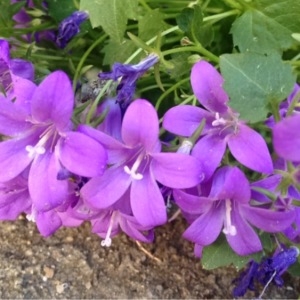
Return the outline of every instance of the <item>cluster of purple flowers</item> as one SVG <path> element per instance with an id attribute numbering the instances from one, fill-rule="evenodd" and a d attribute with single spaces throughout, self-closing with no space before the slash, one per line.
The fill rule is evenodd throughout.
<path id="1" fill-rule="evenodd" d="M 300 240 L 300 192 L 300 114 L 297 108 L 300 90 L 298 84 L 280 107 L 281 120 L 277 122 L 271 117 L 265 122 L 272 134 L 272 145 L 275 151 L 272 157 L 264 137 L 239 118 L 239 114 L 230 108 L 228 96 L 223 88 L 223 78 L 211 64 L 203 60 L 196 63 L 191 70 L 191 87 L 201 106 L 181 105 L 169 109 L 164 116 L 162 125 L 164 129 L 180 137 L 181 143 L 171 142 L 179 149 L 175 153 L 162 146 L 158 114 L 150 101 L 143 99 L 134 99 L 136 80 L 158 61 L 158 56 L 153 54 L 137 65 L 115 64 L 112 72 L 98 74 L 101 79 L 119 80 L 115 99 L 106 99 L 99 105 L 97 113 L 108 109 L 105 120 L 95 127 L 83 123 L 75 127 L 72 121 L 75 104 L 71 81 L 63 71 L 56 71 L 50 74 L 37 86 L 34 82 L 34 67 L 30 62 L 10 58 L 8 41 L 0 40 L 0 81 L 1 85 L 0 106 L 0 131 L 2 138 L 0 145 L 0 220 L 14 220 L 22 213 L 35 222 L 42 236 L 49 236 L 62 226 L 78 226 L 84 221 L 90 221 L 94 232 L 104 239 L 101 245 L 110 246 L 112 237 L 122 231 L 134 239 L 145 242 L 152 242 L 154 238 L 153 228 L 168 222 L 166 193 L 179 208 L 190 225 L 182 235 L 195 244 L 195 254 L 201 258 L 203 248 L 215 242 L 220 234 L 224 234 L 231 248 L 239 255 L 247 255 L 264 250 L 257 230 L 282 234 L 293 243 Z M 72 36 L 79 32 L 79 25 L 87 18 L 86 14 L 76 13 L 62 23 L 58 38 L 61 48 L 65 46 Z M 260 174 L 260 180 L 252 182 L 248 179 L 249 170 Z M 276 269 L 274 259 L 266 263 Z M 266 280 L 279 278 L 271 274 Z"/>

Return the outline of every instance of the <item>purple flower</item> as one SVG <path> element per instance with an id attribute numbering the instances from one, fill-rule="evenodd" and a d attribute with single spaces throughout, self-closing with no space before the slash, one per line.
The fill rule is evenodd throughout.
<path id="1" fill-rule="evenodd" d="M 298 162 L 300 162 L 300 136 L 299 132 L 300 124 L 300 115 L 298 114 L 286 118 L 274 125 L 273 130 L 273 143 L 276 153 L 281 157 L 287 160 Z"/>
<path id="2" fill-rule="evenodd" d="M 80 27 L 81 23 L 85 21 L 89 16 L 87 12 L 81 11 L 76 11 L 66 18 L 60 23 L 56 40 L 57 45 L 61 48 L 65 48 L 69 41 L 76 35 L 80 32 Z"/>
<path id="3" fill-rule="evenodd" d="M 227 144 L 234 158 L 245 166 L 253 170 L 264 173 L 271 173 L 273 170 L 272 161 L 265 141 L 262 136 L 239 120 L 237 114 L 231 110 L 227 103 L 228 97 L 222 86 L 224 80 L 212 65 L 204 61 L 200 61 L 193 66 L 191 74 L 191 84 L 195 95 L 201 104 L 205 109 L 188 105 L 184 105 L 171 108 L 164 116 L 163 127 L 169 131 L 176 134 L 187 137 L 191 136 L 199 126 L 202 119 L 206 118 L 206 125 L 202 133 L 202 137 L 198 140 L 193 149 L 191 155 L 197 157 L 201 162 L 207 179 L 211 176 L 220 163 L 225 152 Z"/>
<path id="4" fill-rule="evenodd" d="M 247 255 L 262 250 L 262 245 L 256 233 L 249 223 L 267 232 L 276 232 L 281 231 L 288 227 L 293 221 L 295 217 L 294 211 L 286 211 L 280 212 L 253 206 L 250 205 L 251 194 L 249 182 L 243 173 L 236 167 L 222 167 L 213 175 L 210 191 L 208 196 L 199 195 L 200 186 L 198 190 L 194 189 L 195 194 L 190 194 L 180 190 L 174 190 L 174 197 L 176 202 L 183 211 L 193 216 L 194 220 L 183 236 L 189 240 L 197 244 L 197 248 L 209 245 L 215 241 L 219 235 L 221 231 L 225 234 L 227 240 L 232 249 L 239 255 Z"/>
<path id="5" fill-rule="evenodd" d="M 236 279 L 232 282 L 237 284 L 238 285 L 234 288 L 233 293 L 234 298 L 241 297 L 246 293 L 248 289 L 254 291 L 255 291 L 254 282 L 255 279 L 257 275 L 257 272 L 259 265 L 258 263 L 252 260 L 251 260 L 248 265 L 248 269 L 247 269 L 241 273 L 239 278 Z"/>
<path id="6" fill-rule="evenodd" d="M 105 209 L 116 203 L 130 188 L 130 197 L 128 197 L 133 215 L 140 225 L 147 227 L 163 224 L 167 221 L 165 204 L 158 185 L 156 181 L 166 186 L 173 188 L 185 188 L 197 185 L 203 178 L 202 171 L 196 159 L 190 156 L 176 153 L 160 153 L 161 149 L 161 144 L 158 138 L 159 132 L 159 123 L 157 113 L 152 105 L 146 100 L 138 99 L 131 104 L 124 115 L 121 132 L 123 143 L 99 131 L 82 125 L 79 130 L 91 136 L 104 145 L 108 152 L 108 163 L 110 167 L 102 176 L 94 177 L 82 188 L 81 193 L 84 200 L 88 205 L 97 209 Z"/>
<path id="7" fill-rule="evenodd" d="M 58 173 L 65 168 L 71 172 L 81 176 L 90 177 L 102 174 L 105 170 L 107 155 L 102 145 L 82 133 L 72 131 L 72 124 L 70 120 L 73 112 L 74 98 L 71 83 L 66 74 L 60 71 L 56 71 L 45 78 L 42 82 L 33 92 L 32 98 L 18 105 L 3 97 L 0 102 L 0 133 L 8 137 L 0 143 L 0 166 L 5 172 L 0 173 L 0 182 L 9 182 L 27 169 L 28 175 L 28 187 L 30 196 L 32 200 L 32 211 L 47 212 L 64 204 L 69 193 L 69 180 L 58 180 Z"/>
<path id="8" fill-rule="evenodd" d="M 139 63 L 135 65 L 127 64 L 115 63 L 112 68 L 112 72 L 99 73 L 99 78 L 108 80 L 111 79 L 117 81 L 121 76 L 121 80 L 118 85 L 117 90 L 117 96 L 116 100 L 121 106 L 125 110 L 132 100 L 135 92 L 136 86 L 136 81 L 151 67 L 158 62 L 159 58 L 156 54 L 152 53 L 147 57 Z"/>
<path id="9" fill-rule="evenodd" d="M 3 93 L 8 97 L 17 101 L 17 102 L 24 101 L 29 97 L 31 97 L 31 93 L 35 86 L 32 82 L 34 78 L 34 68 L 32 63 L 21 59 L 10 59 L 10 55 L 9 44 L 6 40 L 0 40 L 0 94 Z"/>
<path id="10" fill-rule="evenodd" d="M 260 275 L 260 280 L 263 284 L 267 284 L 270 280 L 274 280 L 274 282 L 277 286 L 281 286 L 283 285 L 283 281 L 281 277 L 282 274 L 293 264 L 297 261 L 297 258 L 299 254 L 299 249 L 296 247 L 291 247 L 289 248 L 278 252 L 271 258 L 269 258 L 262 262 L 259 277 Z"/>

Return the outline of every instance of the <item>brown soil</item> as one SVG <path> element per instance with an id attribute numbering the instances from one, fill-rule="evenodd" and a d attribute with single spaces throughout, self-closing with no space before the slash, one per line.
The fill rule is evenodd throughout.
<path id="1" fill-rule="evenodd" d="M 89 223 L 77 228 L 68 228 L 60 229 L 55 235 L 46 239 L 40 236 L 33 223 L 29 223 L 26 219 L 22 218 L 15 222 L 0 222 L 0 299 L 24 298 L 28 299 L 39 298 L 83 298 L 103 298 L 107 299 L 116 298 L 147 298 L 218 299 L 223 298 L 232 299 L 232 281 L 238 274 L 234 267 L 222 268 L 211 271 L 203 270 L 199 260 L 194 257 L 192 244 L 182 239 L 181 235 L 185 225 L 183 221 L 179 219 L 157 230 L 155 243 L 151 245 L 141 245 L 154 256 L 148 255 L 132 240 L 123 235 L 114 238 L 111 248 L 104 248 L 100 246 L 100 237 L 90 233 Z M 268 299 L 297 299 L 300 292 L 300 280 L 285 275 L 285 287 L 280 289 L 274 286 L 269 287 L 263 298 Z M 245 297 L 250 298 L 255 297 L 254 293 L 248 292 Z"/>

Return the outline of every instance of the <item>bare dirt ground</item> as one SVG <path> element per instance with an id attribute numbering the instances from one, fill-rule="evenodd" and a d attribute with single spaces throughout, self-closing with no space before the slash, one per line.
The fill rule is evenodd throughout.
<path id="1" fill-rule="evenodd" d="M 194 257 L 192 244 L 183 240 L 181 236 L 185 225 L 183 221 L 179 219 L 156 231 L 156 242 L 151 245 L 143 245 L 158 261 L 145 254 L 134 241 L 123 235 L 114 238 L 111 248 L 101 248 L 100 243 L 100 237 L 90 233 L 89 223 L 77 228 L 68 228 L 60 229 L 55 235 L 46 239 L 40 236 L 34 225 L 23 218 L 15 222 L 0 222 L 0 299 L 27 299 L 46 298 L 67 299 L 73 298 L 90 299 L 136 298 L 143 299 L 192 299 L 232 299 L 232 281 L 238 274 L 234 267 L 222 268 L 211 271 L 203 270 L 199 260 Z M 274 286 L 270 286 L 264 295 L 263 299 L 297 299 L 300 292 L 300 280 L 285 275 L 285 287 L 280 289 Z M 244 298 L 255 298 L 254 293 L 248 292 Z"/>

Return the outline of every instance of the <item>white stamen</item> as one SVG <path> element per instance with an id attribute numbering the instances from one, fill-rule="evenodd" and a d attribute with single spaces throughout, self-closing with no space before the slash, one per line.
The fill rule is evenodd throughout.
<path id="1" fill-rule="evenodd" d="M 32 206 L 31 213 L 32 214 L 27 214 L 26 217 L 27 220 L 31 222 L 34 222 L 35 224 L 37 216 L 37 212 Z"/>
<path id="2" fill-rule="evenodd" d="M 136 180 L 140 180 L 143 179 L 143 175 L 141 173 L 137 173 L 138 167 L 139 167 L 144 156 L 145 155 L 140 155 L 137 159 L 133 165 L 131 169 L 126 165 L 125 167 L 124 165 L 124 170 L 127 174 L 131 175 L 132 178 Z"/>
<path id="3" fill-rule="evenodd" d="M 215 127 L 220 125 L 224 125 L 226 124 L 226 120 L 224 118 L 220 118 L 220 117 L 219 113 L 216 113 L 215 115 L 215 119 L 212 123 L 212 126 L 216 126 Z"/>
<path id="4" fill-rule="evenodd" d="M 223 232 L 224 234 L 228 234 L 232 236 L 235 236 L 237 233 L 237 231 L 235 226 L 231 224 L 231 209 L 232 211 L 231 205 L 231 201 L 227 199 L 226 202 L 226 210 L 224 226 Z"/>
<path id="5" fill-rule="evenodd" d="M 110 247 L 112 243 L 112 240 L 110 236 L 112 231 L 112 229 L 114 222 L 114 212 L 111 217 L 108 229 L 104 240 L 101 241 L 101 246 L 106 247 Z"/>
<path id="6" fill-rule="evenodd" d="M 28 155 L 31 159 L 32 158 L 37 155 L 41 155 L 45 153 L 46 151 L 46 149 L 42 146 L 38 146 L 38 145 L 34 147 L 30 145 L 27 145 L 25 148 L 25 149 L 28 153 Z"/>

